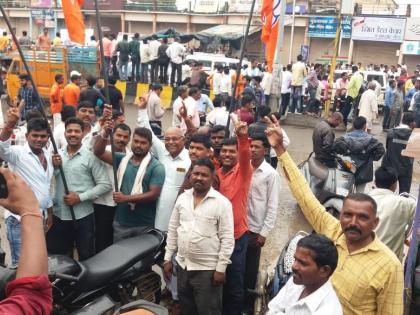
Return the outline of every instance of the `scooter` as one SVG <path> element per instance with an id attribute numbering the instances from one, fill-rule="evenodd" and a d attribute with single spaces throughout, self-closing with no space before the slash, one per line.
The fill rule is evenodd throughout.
<path id="1" fill-rule="evenodd" d="M 123 305 L 136 300 L 142 299 L 159 304 L 161 291 L 161 277 L 155 272 L 151 270 L 152 266 L 163 261 L 165 241 L 165 235 L 160 231 L 151 229 L 148 233 L 125 239 L 110 246 L 87 260 L 80 262 L 63 255 L 55 255 L 49 256 L 49 277 L 53 287 L 54 314 L 60 314 L 63 310 L 71 312 L 82 308 L 99 297 L 107 295 Z"/>
<path id="2" fill-rule="evenodd" d="M 314 158 L 313 153 L 311 153 L 308 158 L 298 166 L 309 184 L 313 193 L 324 207 L 334 216 L 338 218 L 342 207 L 344 198 L 348 195 L 355 192 L 355 179 L 356 165 L 347 157 L 335 157 L 338 167 L 336 168 L 329 168 Z"/>

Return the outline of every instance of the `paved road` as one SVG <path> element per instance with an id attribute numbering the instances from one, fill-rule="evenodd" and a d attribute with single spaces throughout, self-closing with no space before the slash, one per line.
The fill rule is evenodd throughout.
<path id="1" fill-rule="evenodd" d="M 310 227 L 298 208 L 295 201 L 288 188 L 284 180 L 282 172 L 280 171 L 282 181 L 278 216 L 274 230 L 268 237 L 266 245 L 263 249 L 261 268 L 265 268 L 272 269 L 268 266 L 275 264 L 278 256 L 286 241 L 299 230 L 311 231 Z M 296 162 L 299 163 L 306 159 L 309 154 L 312 150 L 312 142 L 311 137 L 312 133 L 312 129 L 308 128 L 295 127 L 285 125 L 284 128 L 290 137 L 291 141 L 288 151 Z M 136 124 L 137 111 L 134 106 L 128 106 L 126 117 L 129 125 L 134 128 Z M 416 162 L 415 171 L 415 175 L 413 179 L 412 193 L 417 193 L 420 180 L 420 165 Z M 3 249 L 9 252 L 9 248 L 5 234 L 5 228 L 3 220 L 1 220 L 1 244 Z M 164 129 L 170 125 L 172 112 L 168 111 L 165 115 L 163 123 Z M 384 136 L 379 125 L 375 125 L 374 129 L 374 133 L 384 142 Z M 368 185 L 366 189 L 371 189 L 372 185 Z M 337 132 L 338 137 L 343 132 Z M 9 254 L 6 261 L 10 261 Z"/>

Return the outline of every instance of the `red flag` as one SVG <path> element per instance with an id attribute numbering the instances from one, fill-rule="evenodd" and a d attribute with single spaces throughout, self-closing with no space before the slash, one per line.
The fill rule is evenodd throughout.
<path id="1" fill-rule="evenodd" d="M 265 47 L 266 53 L 266 59 L 268 67 L 269 72 L 272 72 L 275 53 L 277 45 L 277 41 L 279 26 L 279 22 L 281 10 L 281 0 L 263 0 L 261 12 L 261 16 L 263 24 L 262 28 L 261 41 L 267 46 Z"/>
<path id="2" fill-rule="evenodd" d="M 70 41 L 84 45 L 85 43 L 85 27 L 83 17 L 80 8 L 83 4 L 85 0 L 62 0 L 63 12 L 67 29 L 69 34 Z"/>

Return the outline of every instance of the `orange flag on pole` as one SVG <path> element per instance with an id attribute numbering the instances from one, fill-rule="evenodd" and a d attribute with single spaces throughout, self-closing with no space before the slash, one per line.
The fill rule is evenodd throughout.
<path id="1" fill-rule="evenodd" d="M 85 43 L 85 27 L 82 13 L 80 8 L 83 4 L 85 0 L 62 0 L 63 12 L 67 29 L 69 34 L 70 41 L 84 45 Z"/>
<path id="2" fill-rule="evenodd" d="M 277 40 L 279 28 L 279 22 L 281 10 L 281 0 L 263 0 L 261 11 L 261 16 L 263 25 L 262 28 L 261 41 L 266 45 L 265 49 L 266 59 L 268 67 L 269 72 L 272 72 L 273 68 L 273 64 L 277 45 Z"/>

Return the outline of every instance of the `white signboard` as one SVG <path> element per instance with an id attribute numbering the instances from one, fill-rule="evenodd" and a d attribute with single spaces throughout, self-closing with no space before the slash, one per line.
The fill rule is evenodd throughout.
<path id="1" fill-rule="evenodd" d="M 253 0 L 230 0 L 229 5 L 229 12 L 242 13 L 248 13 L 250 12 Z M 254 8 L 254 12 L 260 12 L 260 5 L 263 1 L 257 1 Z"/>
<path id="2" fill-rule="evenodd" d="M 404 41 L 404 34 L 406 21 L 405 19 L 389 18 L 367 17 L 354 17 L 352 23 L 352 40 L 378 41 L 400 43 Z"/>
<path id="3" fill-rule="evenodd" d="M 405 55 L 420 55 L 420 41 L 404 41 L 402 45 L 402 53 Z"/>
<path id="4" fill-rule="evenodd" d="M 420 41 L 420 18 L 408 18 L 407 20 L 405 34 L 405 40 L 418 41 Z"/>

